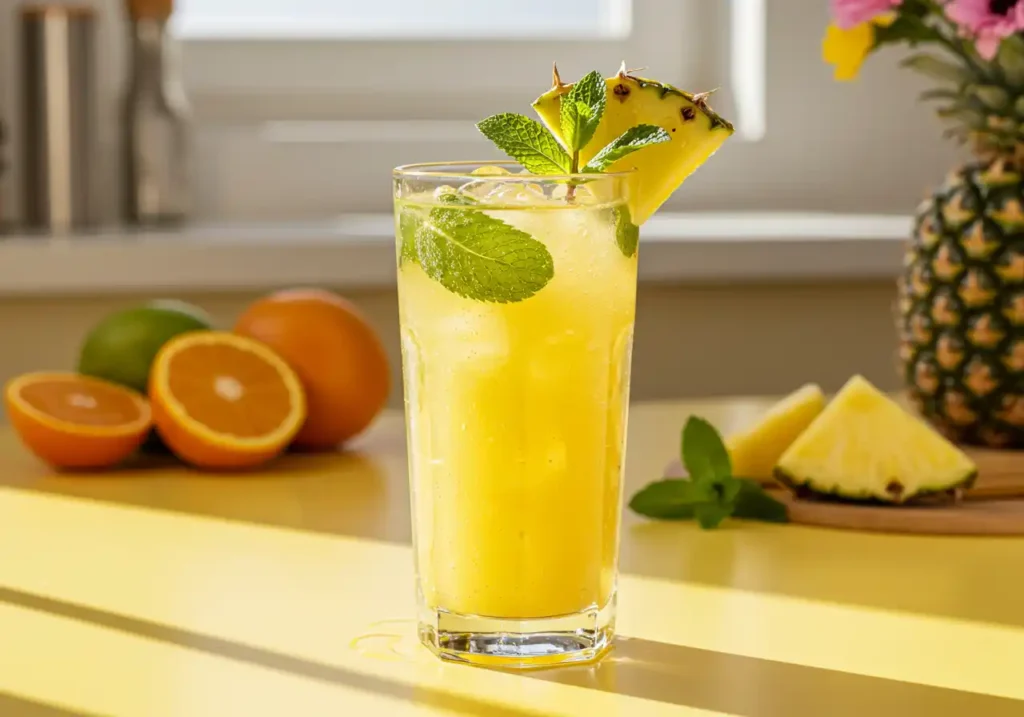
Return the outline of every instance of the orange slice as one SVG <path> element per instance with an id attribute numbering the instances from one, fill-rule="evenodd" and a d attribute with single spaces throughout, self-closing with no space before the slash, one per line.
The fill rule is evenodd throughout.
<path id="1" fill-rule="evenodd" d="M 106 381 L 71 373 L 29 373 L 13 379 L 6 385 L 4 396 L 7 413 L 12 425 L 27 448 L 44 461 L 58 468 L 89 469 L 110 467 L 129 457 L 145 439 L 152 425 L 151 409 L 145 398 L 136 392 Z"/>
<path id="2" fill-rule="evenodd" d="M 282 452 L 300 429 L 306 417 L 306 399 L 297 375 L 275 352 L 257 341 L 226 332 L 201 331 L 183 334 L 164 345 L 155 359 L 150 376 L 149 392 L 153 406 L 154 421 L 162 438 L 178 457 L 198 467 L 222 469 L 245 468 L 259 465 Z"/>

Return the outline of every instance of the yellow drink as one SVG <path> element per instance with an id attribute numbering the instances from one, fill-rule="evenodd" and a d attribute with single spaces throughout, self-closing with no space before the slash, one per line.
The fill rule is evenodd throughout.
<path id="1" fill-rule="evenodd" d="M 637 259 L 618 246 L 616 220 L 624 206 L 622 197 L 580 188 L 575 201 L 546 199 L 517 189 L 505 194 L 521 201 L 485 208 L 473 204 L 454 211 L 483 212 L 543 243 L 553 260 L 553 277 L 529 299 L 504 303 L 480 301 L 451 292 L 414 261 L 400 262 L 398 276 L 417 571 L 421 603 L 427 614 L 499 621 L 576 620 L 567 630 L 591 628 L 603 635 L 612 628 L 602 624 L 614 600 L 631 347 L 634 321 Z M 424 217 L 436 204 L 430 193 L 412 194 L 397 200 L 399 223 Z"/>

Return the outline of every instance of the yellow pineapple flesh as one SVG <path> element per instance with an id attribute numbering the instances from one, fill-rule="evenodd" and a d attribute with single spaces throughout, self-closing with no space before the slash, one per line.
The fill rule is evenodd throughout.
<path id="1" fill-rule="evenodd" d="M 635 169 L 636 173 L 630 209 L 634 225 L 642 225 L 693 172 L 705 162 L 734 132 L 733 126 L 711 109 L 707 102 L 708 93 L 692 94 L 663 83 L 631 75 L 622 69 L 617 75 L 606 79 L 607 101 L 604 115 L 592 139 L 580 153 L 581 167 L 608 144 L 632 127 L 642 124 L 659 126 L 670 134 L 670 141 L 647 147 L 612 164 L 607 171 L 611 172 Z M 562 140 L 560 116 L 561 98 L 571 89 L 571 85 L 561 83 L 556 70 L 554 87 L 536 100 L 532 105 L 543 122 L 554 135 Z"/>
<path id="2" fill-rule="evenodd" d="M 764 414 L 756 424 L 744 431 L 729 436 L 726 441 L 734 475 L 766 482 L 772 481 L 774 469 L 779 459 L 788 448 L 824 409 L 826 400 L 820 386 L 807 384 L 777 403 Z"/>
<path id="3" fill-rule="evenodd" d="M 776 478 L 799 494 L 807 493 L 842 499 L 900 504 L 935 494 L 956 495 L 960 489 L 969 487 L 977 475 L 977 469 L 971 458 L 919 418 L 909 413 L 862 377 L 854 376 L 779 459 L 775 472 Z"/>

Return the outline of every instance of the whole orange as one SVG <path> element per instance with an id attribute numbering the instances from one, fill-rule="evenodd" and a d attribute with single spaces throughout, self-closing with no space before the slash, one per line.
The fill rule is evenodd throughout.
<path id="1" fill-rule="evenodd" d="M 352 303 L 332 292 L 314 289 L 292 289 L 274 293 L 250 305 L 234 326 L 235 332 L 265 343 L 286 361 L 298 375 L 306 392 L 308 417 L 293 442 L 294 446 L 310 450 L 332 449 L 364 431 L 384 407 L 390 391 L 390 373 L 388 359 L 377 333 Z"/>

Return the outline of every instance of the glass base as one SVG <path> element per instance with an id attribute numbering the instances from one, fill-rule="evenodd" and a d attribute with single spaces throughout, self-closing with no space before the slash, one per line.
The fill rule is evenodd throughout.
<path id="1" fill-rule="evenodd" d="M 606 606 L 564 616 L 521 620 L 459 614 L 439 609 L 421 609 L 418 631 L 420 641 L 441 659 L 472 665 L 519 670 L 539 669 L 593 662 L 601 659 L 611 647 L 614 634 L 615 601 L 613 597 Z"/>

